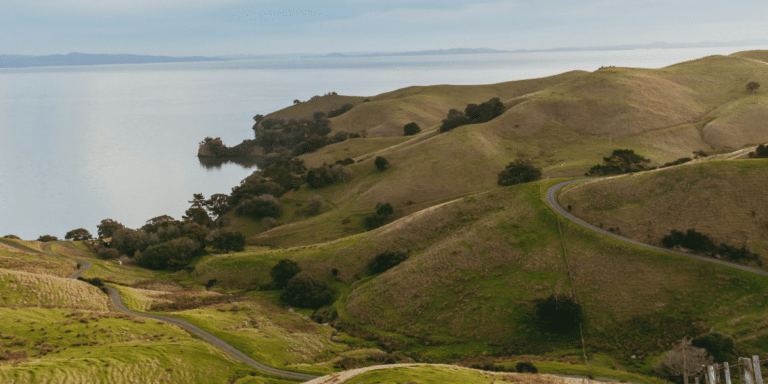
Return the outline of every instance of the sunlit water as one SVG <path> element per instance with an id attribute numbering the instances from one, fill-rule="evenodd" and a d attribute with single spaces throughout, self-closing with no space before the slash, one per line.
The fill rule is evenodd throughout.
<path id="1" fill-rule="evenodd" d="M 577 69 L 591 71 L 607 65 L 656 68 L 705 56 L 766 47 L 665 50 L 528 53 L 441 56 L 247 60 L 220 62 L 0 69 L 0 235 L 15 234 L 31 240 L 47 233 L 63 238 L 67 231 L 83 226 L 95 235 L 98 222 L 109 217 L 135 229 L 152 217 L 167 214 L 180 219 L 194 193 L 227 193 L 252 171 L 230 163 L 212 171 L 201 167 L 196 157 L 197 143 L 207 136 L 219 136 L 230 146 L 252 136 L 252 117 L 286 107 L 295 99 L 304 100 L 333 91 L 346 95 L 369 96 L 412 85 L 493 83 L 546 76 Z"/>

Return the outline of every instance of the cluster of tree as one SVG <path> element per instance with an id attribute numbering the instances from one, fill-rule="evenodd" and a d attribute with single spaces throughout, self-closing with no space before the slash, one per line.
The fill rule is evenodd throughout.
<path id="1" fill-rule="evenodd" d="M 278 199 L 272 195 L 266 194 L 259 196 L 241 199 L 237 206 L 236 211 L 238 215 L 252 218 L 256 220 L 260 220 L 268 217 L 277 218 L 282 212 L 282 205 Z"/>
<path id="2" fill-rule="evenodd" d="M 83 228 L 80 228 L 67 232 L 65 236 L 65 240 L 81 241 L 82 240 L 91 240 L 92 236 L 89 231 Z"/>
<path id="3" fill-rule="evenodd" d="M 335 292 L 334 288 L 325 282 L 315 277 L 307 272 L 302 272 L 300 267 L 294 262 L 288 259 L 282 259 L 270 271 L 274 288 L 283 289 L 280 297 L 283 302 L 296 307 L 316 309 L 332 303 Z"/>
<path id="4" fill-rule="evenodd" d="M 505 170 L 499 173 L 497 184 L 500 186 L 507 186 L 534 181 L 541 179 L 542 173 L 542 169 L 534 166 L 530 160 L 525 160 L 517 159 L 506 166 Z"/>
<path id="5" fill-rule="evenodd" d="M 10 234 L 3 236 L 3 238 L 12 239 L 20 240 L 22 239 L 18 236 L 13 234 Z"/>
<path id="6" fill-rule="evenodd" d="M 600 176 L 615 175 L 649 170 L 648 164 L 650 160 L 635 153 L 634 150 L 620 149 L 615 149 L 610 157 L 604 157 L 604 164 L 599 164 L 592 167 L 586 174 L 586 176 Z"/>
<path id="7" fill-rule="evenodd" d="M 41 235 L 36 241 L 44 242 L 59 241 L 59 240 L 56 236 L 50 235 Z"/>
<path id="8" fill-rule="evenodd" d="M 447 117 L 443 120 L 439 130 L 445 132 L 452 130 L 460 126 L 471 124 L 476 124 L 489 121 L 499 116 L 506 110 L 499 98 L 493 98 L 480 104 L 468 104 L 463 112 L 456 109 L 449 110 Z"/>
<path id="9" fill-rule="evenodd" d="M 413 122 L 412 122 L 405 125 L 404 124 L 403 130 L 404 132 L 404 136 L 410 136 L 418 134 L 421 130 L 421 129 L 417 123 Z"/>
<path id="10" fill-rule="evenodd" d="M 749 251 L 743 246 L 739 248 L 723 243 L 718 245 L 708 236 L 693 229 L 688 229 L 685 233 L 676 230 L 672 230 L 669 235 L 664 236 L 661 241 L 663 246 L 667 248 L 673 248 L 677 246 L 687 249 L 694 253 L 705 255 L 712 257 L 720 257 L 732 261 L 739 261 L 744 260 L 751 261 L 759 259 L 758 255 Z"/>
<path id="11" fill-rule="evenodd" d="M 394 212 L 393 207 L 388 203 L 383 204 L 378 203 L 375 212 L 365 217 L 364 221 L 364 225 L 368 231 L 379 227 L 383 225 L 386 221 Z"/>
<path id="12" fill-rule="evenodd" d="M 328 112 L 327 117 L 330 118 L 336 117 L 344 113 L 345 113 L 353 108 L 353 104 L 345 104 L 339 108 Z"/>
<path id="13" fill-rule="evenodd" d="M 324 165 L 317 168 L 310 169 L 307 173 L 305 179 L 307 183 L 311 188 L 318 189 L 330 185 L 346 181 L 352 178 L 354 174 L 352 170 L 344 165 L 343 164 L 347 162 L 342 161 L 342 163 L 337 163 L 333 165 Z"/>
<path id="14" fill-rule="evenodd" d="M 367 264 L 367 269 L 370 275 L 382 273 L 398 265 L 409 258 L 408 254 L 404 252 L 385 252 L 378 255 L 372 260 Z"/>
<path id="15" fill-rule="evenodd" d="M 757 147 L 755 151 L 749 153 L 749 157 L 752 158 L 768 158 L 768 146 L 762 145 L 762 144 Z"/>
<path id="16" fill-rule="evenodd" d="M 582 320 L 582 309 L 580 304 L 576 303 L 574 299 L 568 296 L 560 294 L 556 295 L 553 294 L 547 298 L 536 302 L 536 317 L 540 325 L 546 330 L 559 333 L 568 333 L 574 330 L 578 327 Z"/>

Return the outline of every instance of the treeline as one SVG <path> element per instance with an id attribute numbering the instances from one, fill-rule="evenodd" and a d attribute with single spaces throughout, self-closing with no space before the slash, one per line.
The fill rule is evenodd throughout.
<path id="1" fill-rule="evenodd" d="M 743 246 L 739 248 L 723 243 L 717 244 L 708 236 L 693 229 L 688 229 L 685 233 L 676 230 L 672 230 L 669 235 L 663 237 L 661 242 L 664 247 L 669 248 L 673 248 L 678 246 L 689 250 L 694 253 L 719 258 L 723 258 L 730 261 L 756 261 L 760 264 L 758 255 L 749 251 Z"/>
<path id="2" fill-rule="evenodd" d="M 456 109 L 450 109 L 446 118 L 442 120 L 442 124 L 439 129 L 441 133 L 449 131 L 463 125 L 483 123 L 491 120 L 499 116 L 506 110 L 499 98 L 493 98 L 480 104 L 468 104 L 463 112 Z"/>
<path id="3" fill-rule="evenodd" d="M 313 152 L 325 146 L 352 138 L 358 138 L 362 135 L 340 131 L 329 137 L 331 131 L 329 118 L 338 116 L 353 108 L 353 104 L 347 104 L 339 108 L 326 113 L 322 112 L 316 112 L 312 119 L 288 120 L 272 118 L 268 119 L 261 115 L 254 116 L 255 123 L 253 127 L 255 137 L 251 140 L 245 140 L 241 143 L 232 147 L 227 147 L 220 138 L 207 137 L 199 143 L 198 157 L 205 158 L 256 158 L 258 166 L 262 168 L 305 154 Z"/>

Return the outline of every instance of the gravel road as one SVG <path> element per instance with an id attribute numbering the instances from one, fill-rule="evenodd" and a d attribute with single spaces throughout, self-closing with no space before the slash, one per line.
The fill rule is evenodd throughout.
<path id="1" fill-rule="evenodd" d="M 600 178 L 584 178 L 580 179 L 565 181 L 557 184 L 548 189 L 546 195 L 548 204 L 560 214 L 575 223 L 589 229 L 614 238 L 637 245 L 655 250 L 690 258 L 709 263 L 717 264 L 734 268 L 763 276 L 768 276 L 768 272 L 745 266 L 713 258 L 690 254 L 639 242 L 634 240 L 623 237 L 592 225 L 578 218 L 571 214 L 558 203 L 556 195 L 559 190 L 565 186 L 575 183 L 592 180 L 600 180 Z"/>

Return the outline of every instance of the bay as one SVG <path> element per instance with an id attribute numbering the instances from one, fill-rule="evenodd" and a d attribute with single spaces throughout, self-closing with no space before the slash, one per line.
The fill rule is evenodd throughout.
<path id="1" fill-rule="evenodd" d="M 291 57 L 192 63 L 17 68 L 0 70 L 0 235 L 13 234 L 32 240 L 47 233 L 63 238 L 66 232 L 82 226 L 95 235 L 98 222 L 109 217 L 135 229 L 150 218 L 165 214 L 180 219 L 194 193 L 227 193 L 253 170 L 229 163 L 212 171 L 201 166 L 196 157 L 198 142 L 207 136 L 220 137 L 230 146 L 252 136 L 252 116 L 288 107 L 294 99 L 304 100 L 333 91 L 345 95 L 369 96 L 413 85 L 456 84 L 485 84 L 547 76 L 573 70 L 592 71 L 608 65 L 656 68 L 706 56 L 767 47 L 668 49 L 613 51 L 545 52 L 442 56 L 313 58 Z"/>

